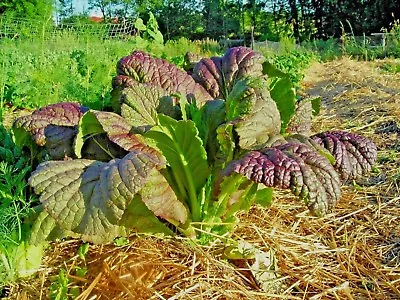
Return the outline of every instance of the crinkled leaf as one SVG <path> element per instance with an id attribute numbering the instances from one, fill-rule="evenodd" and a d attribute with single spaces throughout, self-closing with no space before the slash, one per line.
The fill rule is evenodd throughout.
<path id="1" fill-rule="evenodd" d="M 203 58 L 195 65 L 192 75 L 196 82 L 200 83 L 211 95 L 214 98 L 226 98 L 237 81 L 249 76 L 258 77 L 262 77 L 262 64 L 265 59 L 261 54 L 245 47 L 233 47 L 228 50 L 223 57 Z"/>
<path id="2" fill-rule="evenodd" d="M 242 117 L 242 120 L 238 120 L 235 124 L 234 128 L 239 138 L 239 145 L 241 149 L 246 149 L 250 150 L 255 149 L 259 149 L 266 146 L 267 142 L 273 137 L 279 134 L 280 130 L 280 116 L 275 102 L 271 100 L 268 90 L 262 89 L 260 90 L 254 90 L 253 96 L 253 107 L 250 113 Z"/>
<path id="3" fill-rule="evenodd" d="M 276 187 L 286 189 L 290 188 L 294 194 L 298 196 L 305 201 L 310 210 L 317 215 L 323 215 L 335 205 L 340 196 L 340 181 L 339 177 L 327 159 L 305 145 L 297 143 L 288 143 L 274 147 L 248 153 L 245 157 L 240 160 L 232 162 L 227 168 L 227 173 L 234 172 L 244 175 L 249 179 L 257 183 L 262 183 L 268 187 Z"/>
<path id="4" fill-rule="evenodd" d="M 64 230 L 60 228 L 54 218 L 47 213 L 49 212 L 42 210 L 37 216 L 32 226 L 30 234 L 29 243 L 32 245 L 38 245 L 46 241 L 52 241 L 57 239 L 61 239 L 67 237 L 72 237 L 77 238 L 81 236 L 70 231 Z"/>
<path id="5" fill-rule="evenodd" d="M 73 127 L 77 125 L 81 117 L 88 109 L 76 103 L 59 103 L 47 106 L 35 111 L 30 115 L 24 116 L 16 119 L 13 125 L 14 130 L 20 128 L 31 134 L 33 139 L 37 145 L 42 146 L 46 145 L 46 139 L 45 130 L 48 125 L 53 125 L 69 127 Z M 17 139 L 16 141 L 17 145 L 22 146 L 18 142 L 18 135 L 16 135 Z"/>
<path id="6" fill-rule="evenodd" d="M 321 97 L 307 99 L 302 99 L 296 103 L 295 113 L 291 117 L 286 129 L 286 133 L 295 133 L 305 135 L 310 135 L 311 131 L 311 123 L 312 117 L 319 114 L 320 110 L 321 102 Z"/>
<path id="7" fill-rule="evenodd" d="M 143 127 L 144 129 L 148 129 L 157 124 L 158 120 L 157 115 L 158 112 L 163 113 L 172 117 L 177 117 L 179 114 L 179 110 L 172 98 L 167 96 L 168 94 L 164 89 L 154 84 L 143 84 L 134 82 L 130 87 L 123 90 L 120 98 L 121 106 L 121 114 L 129 123 L 132 127 Z"/>
<path id="8" fill-rule="evenodd" d="M 66 127 L 62 126 L 48 125 L 44 130 L 44 135 L 46 139 L 46 143 L 45 146 L 48 152 L 52 159 L 56 160 L 63 159 L 67 157 L 74 157 L 73 144 L 74 139 L 76 135 L 77 131 L 75 127 Z"/>
<path id="9" fill-rule="evenodd" d="M 96 243 L 110 241 L 122 232 L 124 228 L 118 225 L 122 218 L 128 205 L 134 197 L 148 181 L 153 169 L 161 169 L 164 165 L 160 163 L 159 158 L 145 152 L 133 151 L 121 159 L 115 159 L 107 163 L 83 159 L 70 161 L 42 163 L 32 175 L 29 180 L 30 184 L 38 194 L 45 210 L 53 217 L 62 229 L 81 234 L 83 239 Z M 181 212 L 167 211 L 156 211 L 164 216 L 173 219 L 176 215 L 181 216 Z"/>
<path id="10" fill-rule="evenodd" d="M 275 146 L 289 142 L 296 143 L 301 143 L 306 145 L 311 148 L 312 148 L 327 159 L 334 166 L 336 163 L 335 157 L 325 148 L 315 141 L 308 136 L 300 134 L 294 134 L 286 136 L 284 140 L 279 140 L 278 143 L 272 145 Z"/>
<path id="11" fill-rule="evenodd" d="M 377 149 L 375 144 L 365 137 L 353 133 L 340 131 L 328 131 L 311 136 L 312 140 L 329 151 L 335 159 L 334 167 L 337 169 L 344 181 L 356 179 L 361 176 L 371 171 L 372 167 L 376 160 L 377 154 Z"/>
<path id="12" fill-rule="evenodd" d="M 258 79 L 251 78 L 247 78 L 242 80 L 237 81 L 230 92 L 225 100 L 226 102 L 226 117 L 227 121 L 231 121 L 236 119 L 244 115 L 250 114 L 256 101 L 255 95 L 261 87 L 263 89 L 263 81 Z"/>
<path id="13" fill-rule="evenodd" d="M 118 82 L 130 82 L 125 77 L 121 80 L 118 79 L 119 76 L 127 76 L 135 81 L 143 83 L 151 83 L 157 85 L 166 90 L 168 94 L 181 93 L 187 96 L 191 100 L 196 99 L 197 103 L 203 103 L 213 98 L 205 91 L 205 89 L 195 82 L 191 76 L 184 71 L 179 69 L 175 66 L 162 59 L 154 58 L 142 51 L 135 51 L 130 55 L 123 58 L 118 62 L 117 69 L 118 76 L 114 81 L 114 89 L 119 87 Z"/>

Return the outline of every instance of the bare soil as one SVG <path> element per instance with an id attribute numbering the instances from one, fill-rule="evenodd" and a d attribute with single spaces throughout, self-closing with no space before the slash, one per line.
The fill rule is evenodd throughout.
<path id="1" fill-rule="evenodd" d="M 378 67 L 385 62 L 358 62 L 344 58 L 328 63 L 315 63 L 308 71 L 303 84 L 303 93 L 322 97 L 324 107 L 321 115 L 314 119 L 313 130 L 317 132 L 332 129 L 350 130 L 367 136 L 377 144 L 379 151 L 377 165 L 370 177 L 343 187 L 343 197 L 333 212 L 322 218 L 312 217 L 302 203 L 287 193 L 276 193 L 273 205 L 268 209 L 255 207 L 248 213 L 241 216 L 242 223 L 238 227 L 233 237 L 238 240 L 242 239 L 257 246 L 260 250 L 274 249 L 280 278 L 276 280 L 280 290 L 263 291 L 249 270 L 252 260 L 233 261 L 224 258 L 225 245 L 221 243 L 205 246 L 198 246 L 183 238 L 164 238 L 146 235 L 130 235 L 128 245 L 119 247 L 113 245 L 91 246 L 85 262 L 76 255 L 80 242 L 72 241 L 51 244 L 44 262 L 43 270 L 35 278 L 12 287 L 11 299 L 49 299 L 49 286 L 56 281 L 56 276 L 61 268 L 65 269 L 70 279 L 70 287 L 78 286 L 82 293 L 77 299 L 315 299 L 400 299 L 400 201 L 398 184 L 400 179 L 400 128 L 400 75 L 383 73 Z M 76 275 L 76 266 L 87 266 L 88 272 L 83 278 Z"/>

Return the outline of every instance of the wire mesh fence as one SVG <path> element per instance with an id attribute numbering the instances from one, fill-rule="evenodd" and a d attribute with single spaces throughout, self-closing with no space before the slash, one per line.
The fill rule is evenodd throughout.
<path id="1" fill-rule="evenodd" d="M 38 37 L 44 40 L 50 40 L 61 35 L 72 35 L 79 37 L 91 36 L 106 39 L 113 38 L 128 39 L 137 34 L 137 31 L 133 23 L 129 21 L 123 21 L 119 23 L 112 23 L 108 24 L 102 23 L 61 23 L 56 25 L 52 19 L 44 21 L 36 21 L 17 18 L 0 18 L 0 38 L 9 38 L 13 39 L 22 38 L 29 38 L 33 39 Z"/>

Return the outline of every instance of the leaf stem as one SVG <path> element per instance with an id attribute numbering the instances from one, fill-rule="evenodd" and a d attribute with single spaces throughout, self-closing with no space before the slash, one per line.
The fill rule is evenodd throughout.
<path id="1" fill-rule="evenodd" d="M 197 200 L 197 195 L 193 180 L 192 181 L 192 176 L 191 172 L 188 168 L 188 165 L 183 162 L 182 161 L 182 165 L 186 179 L 187 183 L 188 191 L 188 197 L 190 210 L 192 214 L 192 219 L 195 223 L 201 220 L 201 215 L 200 206 Z"/>
<path id="2" fill-rule="evenodd" d="M 183 198 L 188 198 L 188 196 L 185 188 L 183 184 L 180 180 L 180 176 L 178 176 L 177 171 L 175 168 L 171 168 L 172 173 L 175 180 L 175 182 L 177 186 L 180 193 L 180 196 Z"/>

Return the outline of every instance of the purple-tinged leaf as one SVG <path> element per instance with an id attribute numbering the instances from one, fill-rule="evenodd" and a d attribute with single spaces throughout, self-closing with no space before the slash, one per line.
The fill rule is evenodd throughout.
<path id="1" fill-rule="evenodd" d="M 140 192 L 142 200 L 151 211 L 157 216 L 164 219 L 171 219 L 176 220 L 183 224 L 186 222 L 187 216 L 187 210 L 183 208 L 182 203 L 177 199 L 176 195 L 171 187 L 167 181 L 161 173 L 154 169 L 149 176 L 147 183 L 143 187 Z"/>
<path id="2" fill-rule="evenodd" d="M 196 82 L 200 83 L 211 95 L 214 98 L 221 98 L 225 99 L 237 81 L 249 76 L 258 77 L 263 77 L 262 64 L 266 59 L 259 53 L 245 47 L 235 47 L 228 50 L 223 57 L 203 58 L 200 62 L 196 64 L 192 75 Z"/>
<path id="3" fill-rule="evenodd" d="M 72 127 L 76 126 L 84 112 L 88 110 L 86 107 L 81 106 L 77 103 L 72 103 L 67 102 L 63 103 L 59 103 L 47 106 L 35 111 L 30 115 L 24 116 L 16 119 L 13 125 L 14 128 L 21 128 L 32 135 L 32 137 L 36 144 L 43 147 L 46 143 L 45 128 L 50 125 L 55 125 L 59 126 Z"/>
<path id="4" fill-rule="evenodd" d="M 117 69 L 118 76 L 114 81 L 114 88 L 130 87 L 132 82 L 127 78 L 128 76 L 134 81 L 144 83 L 150 83 L 161 86 L 168 94 L 182 93 L 190 100 L 196 99 L 197 103 L 203 103 L 213 98 L 205 91 L 205 89 L 195 82 L 191 76 L 184 71 L 179 69 L 165 60 L 151 57 L 150 55 L 142 51 L 134 51 L 131 55 L 124 57 L 118 62 Z M 122 75 L 126 77 L 118 77 Z"/>
<path id="5" fill-rule="evenodd" d="M 83 239 L 96 243 L 107 242 L 115 238 L 120 229 L 120 223 L 130 202 L 138 199 L 134 197 L 144 187 L 150 182 L 154 182 L 154 172 L 166 166 L 160 163 L 159 159 L 148 153 L 133 150 L 121 159 L 115 159 L 107 163 L 84 159 L 68 161 L 53 161 L 42 163 L 32 175 L 29 180 L 29 184 L 34 188 L 35 193 L 40 194 L 40 200 L 44 208 L 60 227 L 65 230 L 81 234 Z M 159 192 L 156 203 L 151 203 L 147 206 L 158 216 L 182 222 L 186 221 L 186 209 L 179 200 L 171 198 L 165 199 L 161 195 L 168 195 L 168 193 Z M 161 204 L 165 200 L 166 206 Z"/>
<path id="6" fill-rule="evenodd" d="M 266 148 L 261 151 L 253 151 L 244 156 L 241 160 L 233 161 L 227 168 L 227 173 L 235 172 L 246 176 L 248 179 L 257 183 L 262 183 L 268 187 L 276 187 L 286 189 L 290 189 L 296 195 L 303 199 L 311 211 L 317 215 L 324 215 L 335 205 L 340 196 L 340 181 L 339 177 L 327 159 L 303 144 L 295 143 L 289 143 L 270 148 Z"/>
<path id="7" fill-rule="evenodd" d="M 376 160 L 377 154 L 377 149 L 374 143 L 364 137 L 354 133 L 339 131 L 328 131 L 311 136 L 312 140 L 329 151 L 335 159 L 334 167 L 337 169 L 340 174 L 343 181 L 353 180 L 371 171 L 372 167 Z"/>
<path id="8" fill-rule="evenodd" d="M 145 152 L 154 156 L 154 157 L 158 157 L 160 165 L 164 163 L 162 156 L 154 149 L 146 145 L 140 135 L 132 133 L 132 126 L 122 117 L 114 113 L 93 110 L 89 110 L 81 119 L 79 126 L 79 132 L 76 138 L 74 147 L 75 152 L 78 157 L 81 157 L 81 151 L 84 147 L 85 143 L 89 142 L 100 134 L 105 134 L 109 141 L 117 145 L 128 152 L 135 150 Z M 111 146 L 107 146 L 107 140 L 99 143 L 107 149 L 113 150 Z M 95 136 L 87 140 L 86 136 Z M 86 150 L 86 156 L 82 155 L 84 157 L 88 157 L 87 148 Z M 88 148 L 92 148 L 96 145 L 94 144 Z M 99 161 L 95 156 L 91 156 Z"/>

